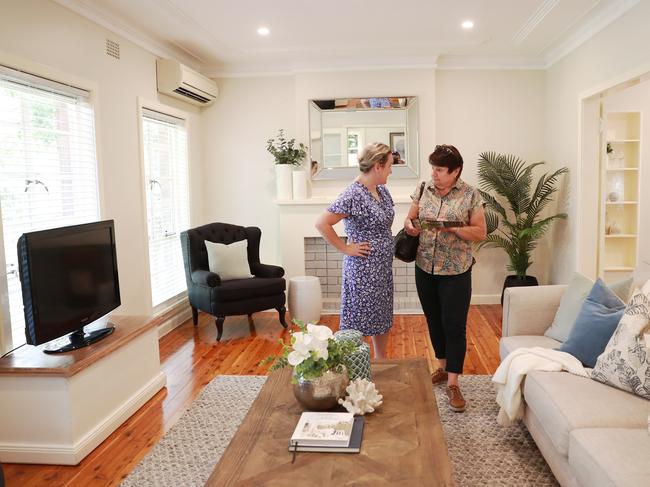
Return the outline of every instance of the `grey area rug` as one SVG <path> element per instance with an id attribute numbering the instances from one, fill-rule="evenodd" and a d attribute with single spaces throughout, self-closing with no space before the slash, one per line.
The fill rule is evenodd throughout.
<path id="1" fill-rule="evenodd" d="M 447 445 L 454 470 L 454 476 L 459 486 L 555 486 L 559 485 L 524 424 L 517 423 L 509 427 L 500 426 L 496 421 L 499 408 L 495 401 L 496 390 L 488 375 L 461 376 L 460 384 L 464 397 L 468 402 L 466 411 L 462 413 L 453 412 L 449 407 L 444 384 L 438 385 L 434 388 Z"/>
<path id="2" fill-rule="evenodd" d="M 266 376 L 232 376 L 222 375 L 215 378 L 208 384 L 178 421 L 163 437 L 121 484 L 124 487 L 186 487 L 203 486 L 241 423 L 255 398 L 266 380 Z"/>
<path id="3" fill-rule="evenodd" d="M 457 485 L 464 486 L 557 486 L 557 482 L 524 425 L 520 424 L 505 428 L 496 423 L 498 408 L 495 402 L 495 391 L 489 376 L 462 376 L 461 387 L 468 402 L 466 413 L 454 413 L 448 408 L 443 385 L 434 388 Z M 181 418 L 122 483 L 122 487 L 157 487 L 200 486 L 204 485 L 266 379 L 262 376 L 217 376 L 200 394 Z"/>

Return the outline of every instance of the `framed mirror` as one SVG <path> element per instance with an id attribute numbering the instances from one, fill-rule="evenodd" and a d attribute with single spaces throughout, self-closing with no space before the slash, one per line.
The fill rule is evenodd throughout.
<path id="1" fill-rule="evenodd" d="M 388 145 L 394 153 L 394 163 L 391 178 L 417 178 L 419 173 L 418 114 L 418 106 L 417 97 L 411 96 L 387 97 L 345 98 L 309 100 L 309 127 L 310 139 L 309 144 L 312 176 L 314 180 L 351 179 L 359 173 L 357 155 L 367 143 L 382 142 Z"/>

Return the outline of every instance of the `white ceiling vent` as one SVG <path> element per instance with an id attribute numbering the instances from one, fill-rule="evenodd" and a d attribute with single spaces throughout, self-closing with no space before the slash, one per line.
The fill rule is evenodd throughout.
<path id="1" fill-rule="evenodd" d="M 106 39 L 106 54 L 117 59 L 120 59 L 120 47 L 119 43 L 116 42 L 109 39 Z"/>
<path id="2" fill-rule="evenodd" d="M 218 87 L 212 80 L 196 72 L 174 60 L 168 59 L 159 59 L 157 62 L 157 86 L 159 92 L 178 98 L 195 105 L 203 106 L 207 106 L 213 103 L 218 94 Z"/>

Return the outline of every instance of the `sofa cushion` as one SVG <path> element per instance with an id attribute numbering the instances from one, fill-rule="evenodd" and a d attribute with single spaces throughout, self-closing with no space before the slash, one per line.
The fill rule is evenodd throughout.
<path id="1" fill-rule="evenodd" d="M 535 371 L 527 375 L 524 385 L 524 396 L 527 407 L 531 408 L 559 452 L 567 457 L 569 445 L 569 435 L 574 429 L 597 427 L 626 428 L 645 428 L 650 410 L 650 401 L 620 390 L 602 384 L 590 379 L 573 375 L 566 372 L 547 372 Z"/>
<path id="2" fill-rule="evenodd" d="M 580 311 L 581 307 L 593 285 L 593 281 L 579 273 L 575 273 L 565 292 L 562 297 L 554 319 L 551 325 L 544 334 L 546 336 L 562 342 L 566 341 Z"/>
<path id="3" fill-rule="evenodd" d="M 540 347 L 554 349 L 562 344 L 558 341 L 545 336 L 535 335 L 519 335 L 517 336 L 510 336 L 501 338 L 499 348 L 501 360 L 503 360 L 508 354 L 516 349 L 526 347 Z"/>
<path id="4" fill-rule="evenodd" d="M 551 326 L 545 331 L 544 335 L 562 342 L 567 340 L 572 329 L 581 310 L 583 304 L 594 284 L 594 281 L 579 273 L 575 273 L 565 292 L 562 296 L 559 306 Z M 606 286 L 624 302 L 627 302 L 633 282 L 633 278 L 628 278 Z"/>
<path id="5" fill-rule="evenodd" d="M 650 399 L 650 355 L 648 351 L 650 344 L 650 292 L 650 287 L 647 294 L 637 289 L 634 293 L 616 330 L 603 353 L 598 358 L 593 374 L 593 378 L 599 381 Z"/>
<path id="6" fill-rule="evenodd" d="M 650 485 L 650 462 L 648 462 L 648 452 L 650 452 L 650 437 L 644 429 L 630 429 L 591 428 L 575 430 L 571 433 L 568 460 L 575 476 L 581 485 L 593 487 L 605 486 L 634 487 Z"/>
<path id="7" fill-rule="evenodd" d="M 612 291 L 607 287 L 600 277 L 594 285 L 582 306 L 575 323 L 566 341 L 560 346 L 559 350 L 569 353 L 580 360 L 586 367 L 594 367 L 597 358 L 604 350 L 617 327 L 625 309 L 625 303 Z"/>

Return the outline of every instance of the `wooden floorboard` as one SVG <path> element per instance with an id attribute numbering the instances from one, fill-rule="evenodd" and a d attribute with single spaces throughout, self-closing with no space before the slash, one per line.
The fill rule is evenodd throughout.
<path id="1" fill-rule="evenodd" d="M 159 392 L 122 425 L 77 466 L 65 466 L 8 464 L 4 465 L 7 487 L 110 486 L 118 485 L 180 417 L 204 387 L 217 375 L 265 375 L 268 367 L 260 365 L 260 361 L 270 354 L 280 352 L 279 339 L 287 340 L 289 335 L 279 324 L 276 313 L 257 313 L 254 317 L 254 325 L 250 326 L 246 315 L 226 318 L 221 342 L 216 342 L 216 329 L 213 318 L 203 313 L 199 314 L 199 325 L 195 328 L 190 320 L 160 339 L 160 353 L 162 369 L 167 376 L 167 387 Z M 501 333 L 501 305 L 477 305 L 470 308 L 467 332 L 467 352 L 464 374 L 493 374 L 499 362 L 498 344 Z M 396 315 L 388 345 L 388 358 L 426 357 L 432 371 L 435 364 L 435 358 L 428 336 L 426 321 L 422 315 Z M 325 315 L 321 322 L 335 331 L 339 326 L 339 315 Z"/>

